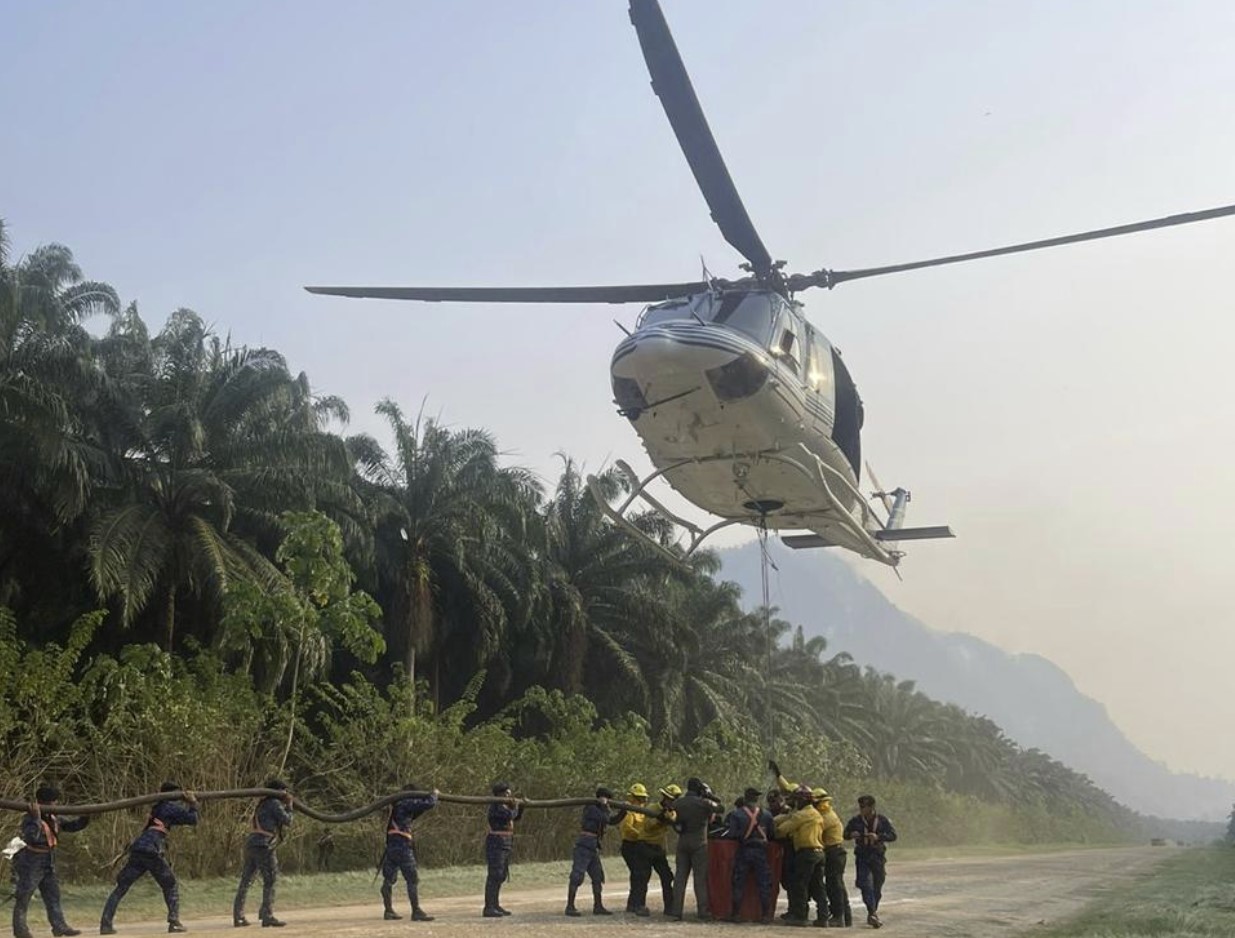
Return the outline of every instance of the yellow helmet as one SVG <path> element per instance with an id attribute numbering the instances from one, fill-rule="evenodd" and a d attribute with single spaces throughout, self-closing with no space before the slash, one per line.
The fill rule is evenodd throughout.
<path id="1" fill-rule="evenodd" d="M 820 787 L 817 787 L 811 790 L 811 794 L 812 800 L 816 802 L 831 801 L 831 797 L 826 790 Z"/>
<path id="2" fill-rule="evenodd" d="M 635 782 L 630 787 L 628 793 L 631 797 L 646 798 L 648 797 L 648 792 L 646 787 L 641 782 Z"/>
<path id="3" fill-rule="evenodd" d="M 659 793 L 666 798 L 676 799 L 682 796 L 683 791 L 681 787 L 673 782 L 659 789 Z"/>

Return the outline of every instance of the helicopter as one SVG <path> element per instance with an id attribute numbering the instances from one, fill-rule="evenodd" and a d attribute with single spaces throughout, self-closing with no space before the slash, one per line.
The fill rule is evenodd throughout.
<path id="1" fill-rule="evenodd" d="M 736 189 L 701 107 L 658 0 L 629 0 L 629 12 L 653 86 L 713 219 L 727 242 L 744 258 L 738 279 L 712 277 L 680 283 L 552 287 L 305 287 L 311 294 L 435 302 L 645 304 L 643 311 L 614 351 L 609 369 L 614 403 L 641 439 L 655 471 L 642 478 L 622 459 L 614 462 L 629 490 L 621 504 L 611 505 L 593 475 L 587 481 L 601 509 L 616 523 L 678 561 L 689 556 L 713 533 L 735 524 L 776 531 L 791 548 L 838 547 L 896 568 L 903 555 L 901 542 L 953 537 L 948 526 L 905 527 L 910 492 L 901 487 L 884 492 L 867 463 L 866 476 L 876 490 L 863 494 L 861 439 L 865 411 L 853 379 L 838 349 L 807 320 L 798 293 L 861 279 L 1077 243 L 1235 215 L 1233 205 L 989 249 L 879 267 L 792 273 L 766 249 Z M 672 513 L 648 488 L 661 479 L 694 505 L 719 519 L 706 528 Z M 686 533 L 686 542 L 670 549 L 634 524 L 634 509 L 650 509 Z"/>

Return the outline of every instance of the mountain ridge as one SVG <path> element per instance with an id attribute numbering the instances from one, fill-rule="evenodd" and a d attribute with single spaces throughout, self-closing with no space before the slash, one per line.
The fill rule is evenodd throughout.
<path id="1" fill-rule="evenodd" d="M 1125 804 L 1141 813 L 1224 821 L 1235 799 L 1235 782 L 1173 771 L 1136 747 L 1116 725 L 1102 703 L 1081 693 L 1061 666 L 1038 654 L 1009 652 L 968 633 L 938 631 L 901 610 L 870 581 L 834 555 L 821 551 L 793 551 L 769 538 L 769 553 L 778 570 L 772 573 L 769 598 L 783 619 L 802 627 L 808 636 L 825 636 L 831 654 L 846 652 L 859 664 L 914 681 L 925 694 L 995 720 L 1009 737 L 1025 748 L 1037 748 L 1084 774 Z M 762 594 L 759 544 L 754 542 L 719 552 L 723 577 L 741 585 L 747 608 L 759 606 Z"/>

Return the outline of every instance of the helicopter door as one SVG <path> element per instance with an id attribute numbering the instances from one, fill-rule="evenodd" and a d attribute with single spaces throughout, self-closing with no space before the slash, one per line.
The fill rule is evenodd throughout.
<path id="1" fill-rule="evenodd" d="M 807 411 L 812 415 L 814 428 L 824 436 L 831 436 L 835 410 L 835 383 L 831 345 L 807 323 L 806 330 L 805 394 Z"/>

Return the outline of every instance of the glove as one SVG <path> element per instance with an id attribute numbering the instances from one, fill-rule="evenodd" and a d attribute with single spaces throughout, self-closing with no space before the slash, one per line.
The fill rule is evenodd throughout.
<path id="1" fill-rule="evenodd" d="M 769 759 L 767 764 L 769 769 L 772 774 L 779 777 L 782 773 L 778 764 L 775 760 Z"/>

